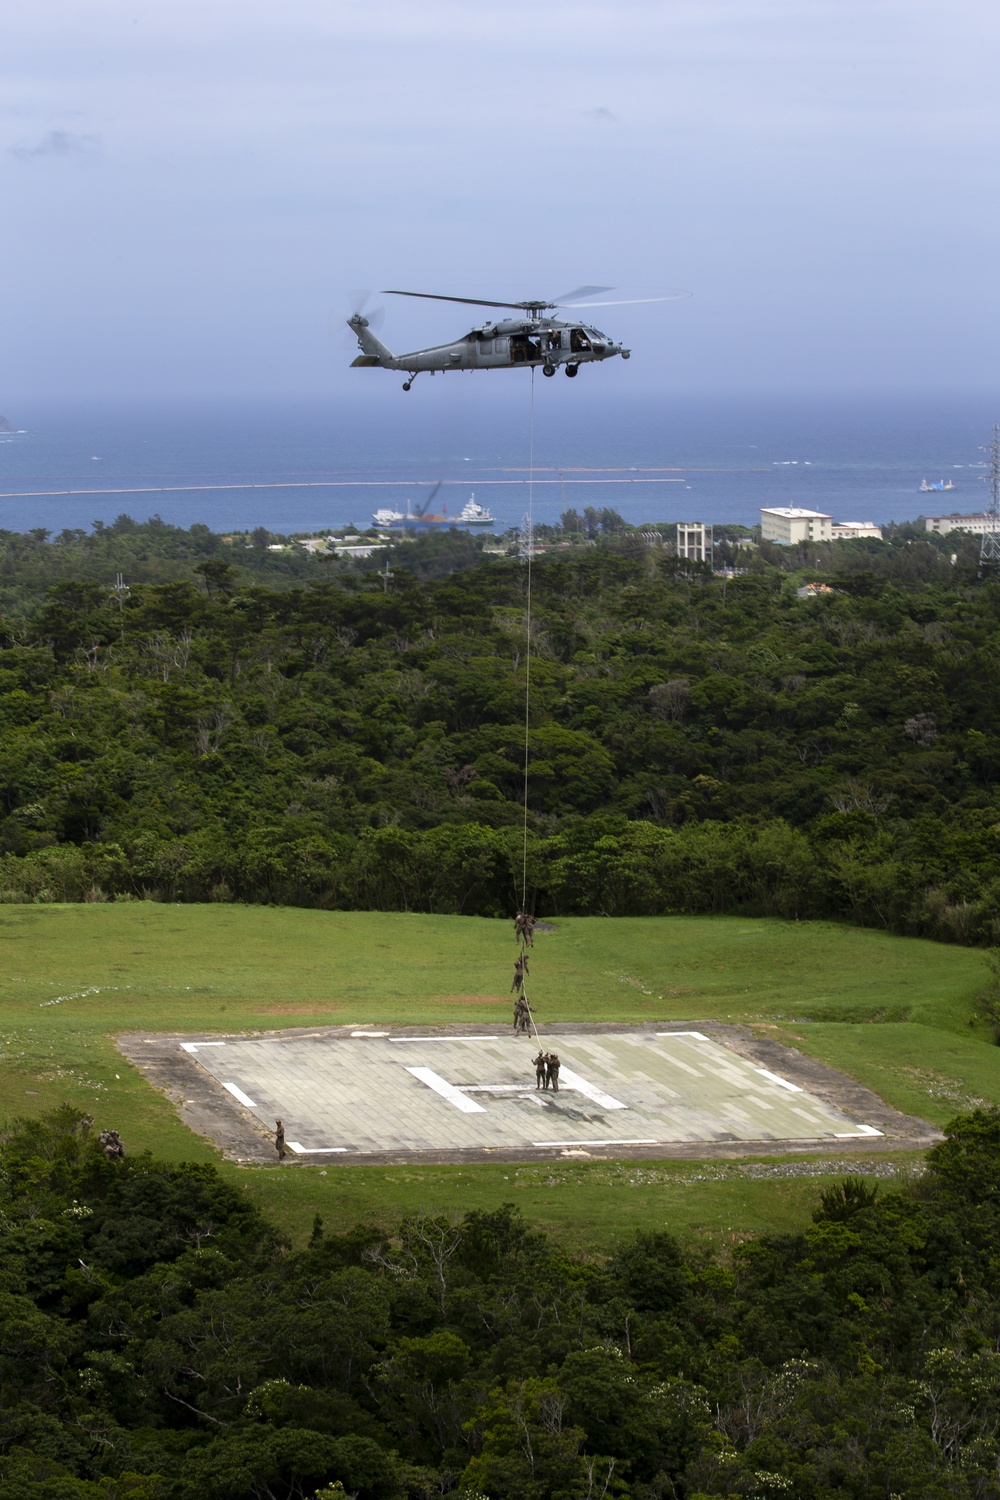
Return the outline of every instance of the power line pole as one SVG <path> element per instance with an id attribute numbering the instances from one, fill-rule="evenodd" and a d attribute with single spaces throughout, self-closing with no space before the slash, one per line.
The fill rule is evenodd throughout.
<path id="1" fill-rule="evenodd" d="M 130 592 L 129 588 L 125 582 L 123 574 L 119 571 L 116 576 L 116 581 L 112 591 L 116 597 L 120 614 L 120 629 L 121 641 L 125 639 L 123 613 L 124 603 Z"/>
<path id="2" fill-rule="evenodd" d="M 992 440 L 989 447 L 990 464 L 989 473 L 984 476 L 989 486 L 990 498 L 985 510 L 985 524 L 981 542 L 980 568 L 1000 568 L 1000 421 L 994 425 Z"/>

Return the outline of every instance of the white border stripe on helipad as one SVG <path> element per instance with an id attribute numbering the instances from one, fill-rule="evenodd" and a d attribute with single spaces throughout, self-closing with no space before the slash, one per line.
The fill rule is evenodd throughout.
<path id="1" fill-rule="evenodd" d="M 483 1035 L 481 1036 L 458 1036 L 454 1037 L 440 1036 L 431 1036 L 417 1037 L 401 1036 L 397 1037 L 387 1036 L 385 1039 L 391 1042 L 403 1043 L 416 1042 L 424 1043 L 429 1042 L 465 1042 L 502 1040 L 497 1035 Z"/>
<path id="2" fill-rule="evenodd" d="M 248 1108 L 253 1109 L 257 1108 L 256 1103 L 234 1083 L 221 1081 L 222 1086 L 234 1096 L 240 1103 Z"/>
<path id="3" fill-rule="evenodd" d="M 342 1146 L 323 1148 L 308 1148 L 297 1142 L 288 1141 L 287 1144 L 290 1149 L 298 1154 L 326 1154 L 346 1152 L 349 1148 Z"/>
<path id="4" fill-rule="evenodd" d="M 658 1144 L 656 1140 L 652 1138 L 638 1139 L 588 1140 L 535 1141 L 531 1144 L 536 1147 L 568 1147 Z"/>
<path id="5" fill-rule="evenodd" d="M 777 1085 L 790 1091 L 799 1092 L 803 1092 L 801 1087 L 764 1068 L 757 1067 L 753 1070 Z"/>

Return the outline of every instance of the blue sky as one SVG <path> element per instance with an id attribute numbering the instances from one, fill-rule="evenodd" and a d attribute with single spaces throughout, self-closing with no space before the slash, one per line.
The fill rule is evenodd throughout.
<path id="1" fill-rule="evenodd" d="M 0 57 L 0 182 L 5 226 L 0 245 L 0 411 L 19 396 L 334 395 L 395 376 L 347 370 L 351 355 L 328 330 L 355 286 L 404 286 L 472 295 L 552 295 L 582 282 L 690 289 L 690 301 L 603 311 L 600 324 L 634 345 L 632 363 L 593 374 L 635 392 L 996 389 L 998 8 L 981 0 L 627 0 L 612 3 L 338 0 L 7 0 Z M 445 339 L 468 324 L 461 308 L 394 301 L 381 335 L 398 349 Z"/>

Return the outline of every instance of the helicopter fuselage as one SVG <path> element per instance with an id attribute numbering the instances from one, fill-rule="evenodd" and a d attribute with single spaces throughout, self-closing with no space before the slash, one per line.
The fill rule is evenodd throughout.
<path id="1" fill-rule="evenodd" d="M 363 352 L 353 362 L 353 367 L 379 367 L 408 372 L 411 379 L 418 373 L 542 366 L 543 374 L 552 375 L 560 364 L 573 376 L 581 363 L 601 361 L 618 355 L 629 359 L 630 351 L 590 325 L 562 321 L 546 317 L 514 318 L 485 323 L 453 342 L 394 356 L 370 331 L 366 320 L 360 313 L 348 320 Z"/>

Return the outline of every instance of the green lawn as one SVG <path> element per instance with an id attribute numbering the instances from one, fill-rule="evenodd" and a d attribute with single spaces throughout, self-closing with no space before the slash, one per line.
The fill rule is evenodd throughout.
<path id="1" fill-rule="evenodd" d="M 0 1112 L 9 1116 L 68 1100 L 120 1129 L 133 1150 L 148 1148 L 169 1159 L 216 1159 L 213 1148 L 181 1125 L 172 1108 L 116 1053 L 113 1037 L 126 1030 L 257 1030 L 331 1022 L 417 1024 L 455 1020 L 494 1025 L 508 1017 L 513 948 L 511 924 L 472 918 L 321 912 L 289 909 L 127 903 L 0 907 Z M 900 1108 L 940 1124 L 975 1101 L 1000 1102 L 1000 1054 L 980 1022 L 969 1025 L 987 970 L 981 953 L 834 925 L 722 918 L 577 919 L 563 919 L 535 941 L 530 988 L 541 1026 L 548 1020 L 722 1019 L 746 1022 L 851 1073 Z M 813 1179 L 709 1175 L 682 1164 L 656 1164 L 652 1177 L 630 1180 L 635 1164 L 583 1163 L 547 1168 L 317 1168 L 231 1172 L 295 1234 L 303 1233 L 317 1209 L 331 1227 L 365 1216 L 386 1221 L 412 1207 L 459 1210 L 511 1199 L 562 1238 L 593 1246 L 608 1243 L 633 1225 L 670 1225 L 679 1232 L 721 1237 L 802 1222 L 818 1191 Z"/>

